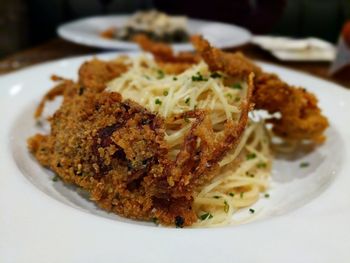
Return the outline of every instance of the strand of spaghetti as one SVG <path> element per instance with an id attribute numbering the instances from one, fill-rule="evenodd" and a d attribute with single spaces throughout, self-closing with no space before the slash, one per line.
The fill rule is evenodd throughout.
<path id="1" fill-rule="evenodd" d="M 255 127 L 254 125 L 250 125 L 252 126 L 248 126 L 248 127 L 245 131 L 238 145 L 235 150 L 232 154 L 228 154 L 219 164 L 221 167 L 227 165 L 227 164 L 232 162 L 238 155 L 241 152 L 247 141 L 252 132 L 254 131 Z"/>

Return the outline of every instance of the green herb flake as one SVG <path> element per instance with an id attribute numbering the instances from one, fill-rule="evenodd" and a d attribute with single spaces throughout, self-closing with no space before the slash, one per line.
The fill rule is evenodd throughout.
<path id="1" fill-rule="evenodd" d="M 224 95 L 230 99 L 232 99 L 233 98 L 232 94 L 228 93 Z"/>
<path id="2" fill-rule="evenodd" d="M 176 81 L 177 79 L 177 77 L 173 77 L 173 80 Z"/>
<path id="3" fill-rule="evenodd" d="M 234 197 L 235 194 L 232 192 L 231 192 L 228 194 L 232 197 Z"/>
<path id="4" fill-rule="evenodd" d="M 305 168 L 309 166 L 311 164 L 307 162 L 302 162 L 301 164 L 300 162 L 300 166 L 299 164 L 300 168 Z"/>
<path id="5" fill-rule="evenodd" d="M 228 213 L 229 209 L 229 205 L 225 199 L 224 204 L 224 212 L 227 213 Z"/>
<path id="6" fill-rule="evenodd" d="M 216 72 L 212 72 L 210 75 L 211 78 L 218 78 L 222 77 L 220 73 Z"/>
<path id="7" fill-rule="evenodd" d="M 150 77 L 148 75 L 144 75 L 144 79 L 145 78 L 148 80 L 150 80 Z"/>
<path id="8" fill-rule="evenodd" d="M 269 193 L 265 193 L 264 196 L 265 198 L 269 198 L 270 196 L 270 194 Z"/>
<path id="9" fill-rule="evenodd" d="M 218 199 L 221 197 L 216 195 L 214 196 L 213 197 L 213 198 Z"/>
<path id="10" fill-rule="evenodd" d="M 197 74 L 193 76 L 192 77 L 192 81 L 207 81 L 208 79 L 203 77 L 200 72 L 197 72 Z"/>
<path id="11" fill-rule="evenodd" d="M 188 97 L 187 99 L 186 97 L 185 104 L 189 105 L 190 103 L 190 97 Z"/>
<path id="12" fill-rule="evenodd" d="M 246 155 L 246 159 L 249 160 L 256 158 L 256 154 L 254 153 L 250 153 Z"/>
<path id="13" fill-rule="evenodd" d="M 202 221 L 207 220 L 213 218 L 213 215 L 210 213 L 204 213 L 206 214 L 202 214 L 200 217 L 200 218 Z"/>
<path id="14" fill-rule="evenodd" d="M 188 117 L 186 116 L 185 115 L 184 120 L 186 123 L 190 123 L 190 121 Z"/>
<path id="15" fill-rule="evenodd" d="M 239 102 L 241 98 L 239 97 L 235 97 L 235 102 Z"/>
<path id="16" fill-rule="evenodd" d="M 239 83 L 235 83 L 231 85 L 230 88 L 234 89 L 238 89 L 241 90 L 242 88 L 241 84 Z"/>
<path id="17" fill-rule="evenodd" d="M 168 91 L 164 91 L 163 94 L 165 96 L 166 96 L 170 93 Z"/>
<path id="18" fill-rule="evenodd" d="M 59 179 L 59 178 L 56 174 L 52 179 L 53 182 L 57 182 Z"/>
<path id="19" fill-rule="evenodd" d="M 268 165 L 264 162 L 261 162 L 257 164 L 257 168 L 266 168 L 267 166 Z"/>
<path id="20" fill-rule="evenodd" d="M 255 214 L 255 210 L 251 208 L 250 207 L 249 212 L 253 214 L 254 212 Z"/>
<path id="21" fill-rule="evenodd" d="M 155 104 L 160 105 L 162 104 L 162 101 L 157 98 L 155 101 Z"/>
<path id="22" fill-rule="evenodd" d="M 157 225 L 159 224 L 159 222 L 158 218 L 154 217 L 153 216 L 152 221 L 153 223 Z"/>
<path id="23" fill-rule="evenodd" d="M 160 70 L 157 70 L 157 74 L 158 74 L 157 78 L 160 79 L 164 78 L 165 74 L 162 70 L 158 69 Z"/>
<path id="24" fill-rule="evenodd" d="M 244 192 L 241 192 L 240 194 L 240 198 L 243 198 L 244 194 Z"/>

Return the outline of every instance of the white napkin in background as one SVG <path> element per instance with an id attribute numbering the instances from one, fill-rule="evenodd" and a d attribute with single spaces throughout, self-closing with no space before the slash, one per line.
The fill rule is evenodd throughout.
<path id="1" fill-rule="evenodd" d="M 276 57 L 281 60 L 294 61 L 330 61 L 334 60 L 336 52 L 334 45 L 326 41 L 317 38 L 295 39 L 284 37 L 260 36 L 254 36 L 251 42 L 257 45 L 264 49 L 269 51 Z"/>

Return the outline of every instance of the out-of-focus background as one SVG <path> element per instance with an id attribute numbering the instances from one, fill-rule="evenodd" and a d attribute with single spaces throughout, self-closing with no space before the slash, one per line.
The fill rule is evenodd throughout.
<path id="1" fill-rule="evenodd" d="M 213 1 L 193 0 L 0 0 L 0 57 L 10 54 L 18 50 L 38 44 L 56 36 L 56 28 L 59 24 L 78 18 L 102 14 L 113 14 L 132 13 L 138 10 L 145 10 L 153 8 L 172 14 L 182 14 L 197 18 L 221 21 L 241 25 L 249 29 L 255 34 L 270 34 L 296 37 L 315 36 L 336 43 L 341 28 L 345 20 L 350 18 L 350 0 L 217 0 Z"/>

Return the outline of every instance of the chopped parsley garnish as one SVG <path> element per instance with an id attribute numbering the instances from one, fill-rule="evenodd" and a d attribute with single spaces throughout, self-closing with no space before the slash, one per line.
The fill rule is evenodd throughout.
<path id="1" fill-rule="evenodd" d="M 213 198 L 218 199 L 221 197 L 216 195 L 214 196 L 213 197 Z"/>
<path id="2" fill-rule="evenodd" d="M 240 97 L 235 97 L 235 102 L 236 102 L 240 101 Z"/>
<path id="3" fill-rule="evenodd" d="M 192 81 L 207 81 L 208 79 L 203 77 L 200 72 L 197 72 L 197 74 L 193 76 L 192 77 Z"/>
<path id="4" fill-rule="evenodd" d="M 239 83 L 235 83 L 230 86 L 232 89 L 237 89 L 241 90 L 242 88 L 241 84 Z"/>
<path id="5" fill-rule="evenodd" d="M 264 196 L 265 198 L 269 198 L 270 196 L 270 194 L 269 193 L 265 193 Z"/>
<path id="6" fill-rule="evenodd" d="M 158 218 L 154 217 L 153 216 L 152 221 L 153 223 L 157 225 L 159 224 Z"/>
<path id="7" fill-rule="evenodd" d="M 162 104 L 162 101 L 157 98 L 155 101 L 155 104 L 160 105 Z"/>
<path id="8" fill-rule="evenodd" d="M 240 194 L 240 198 L 243 198 L 244 194 L 244 192 L 241 192 Z"/>
<path id="9" fill-rule="evenodd" d="M 309 166 L 311 164 L 307 162 L 302 162 L 302 164 L 301 162 L 299 166 L 302 168 L 305 168 Z"/>
<path id="10" fill-rule="evenodd" d="M 177 77 L 173 77 L 173 80 L 176 81 L 177 79 Z"/>
<path id="11" fill-rule="evenodd" d="M 228 194 L 232 197 L 234 197 L 235 194 L 232 192 L 231 192 Z"/>
<path id="12" fill-rule="evenodd" d="M 217 72 L 212 72 L 214 73 L 211 73 L 210 77 L 213 78 L 220 78 L 221 76 L 222 75 Z"/>
<path id="13" fill-rule="evenodd" d="M 254 176 L 255 178 L 255 175 L 247 171 L 245 174 L 248 176 L 253 178 Z"/>
<path id="14" fill-rule="evenodd" d="M 149 80 L 150 80 L 150 77 L 148 75 L 144 75 L 144 77 Z"/>
<path id="15" fill-rule="evenodd" d="M 264 162 L 261 162 L 257 164 L 257 168 L 266 168 L 267 166 L 268 165 Z"/>
<path id="16" fill-rule="evenodd" d="M 186 98 L 185 102 L 188 106 L 190 103 L 190 97 L 189 97 L 187 98 Z"/>
<path id="17" fill-rule="evenodd" d="M 160 79 L 164 78 L 165 75 L 163 71 L 161 70 L 157 70 L 158 76 L 157 75 L 158 79 Z"/>
<path id="18" fill-rule="evenodd" d="M 52 179 L 52 181 L 56 182 L 60 179 L 59 178 L 56 174 Z"/>
<path id="19" fill-rule="evenodd" d="M 255 210 L 251 208 L 250 207 L 249 212 L 253 214 L 254 212 L 255 214 Z"/>
<path id="20" fill-rule="evenodd" d="M 166 96 L 170 93 L 168 91 L 164 91 L 163 94 L 165 96 Z"/>
<path id="21" fill-rule="evenodd" d="M 206 213 L 202 215 L 201 214 L 200 219 L 203 220 L 201 221 L 206 220 L 213 218 L 213 215 L 210 213 Z"/>
<path id="22" fill-rule="evenodd" d="M 233 98 L 232 94 L 228 93 L 227 92 L 226 97 L 229 97 L 227 98 L 232 99 Z"/>
<path id="23" fill-rule="evenodd" d="M 229 210 L 229 205 L 225 199 L 224 204 L 224 211 L 226 214 Z"/>
<path id="24" fill-rule="evenodd" d="M 250 153 L 246 155 L 246 159 L 249 160 L 256 158 L 256 154 L 254 153 Z"/>

